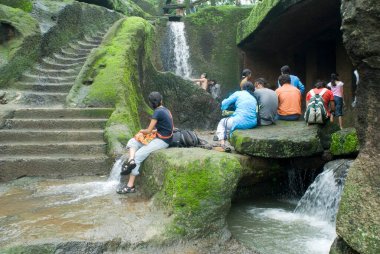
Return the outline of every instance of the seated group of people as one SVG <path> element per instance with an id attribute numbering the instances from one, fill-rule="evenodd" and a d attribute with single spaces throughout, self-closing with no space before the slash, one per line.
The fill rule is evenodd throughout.
<path id="1" fill-rule="evenodd" d="M 281 69 L 281 74 L 278 79 L 278 88 L 274 91 L 270 89 L 266 88 L 267 83 L 264 78 L 259 78 L 255 80 L 254 84 L 250 82 L 251 72 L 248 68 L 242 72 L 242 79 L 240 85 L 241 90 L 234 93 L 222 101 L 221 107 L 222 111 L 228 110 L 231 106 L 235 107 L 229 116 L 222 119 L 219 122 L 214 140 L 219 141 L 221 146 L 227 148 L 225 142 L 230 134 L 236 129 L 248 129 L 256 127 L 258 125 L 271 125 L 277 120 L 294 121 L 299 120 L 301 116 L 301 99 L 305 89 L 298 77 L 291 75 L 289 66 L 283 66 Z M 306 104 L 311 99 L 312 93 L 319 94 L 322 98 L 326 112 L 328 117 L 335 111 L 334 96 L 330 90 L 326 88 L 326 82 L 320 81 L 315 84 L 315 88 L 306 94 Z"/>

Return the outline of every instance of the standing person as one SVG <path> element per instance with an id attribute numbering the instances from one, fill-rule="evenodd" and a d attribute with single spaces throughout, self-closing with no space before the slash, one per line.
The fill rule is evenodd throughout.
<path id="1" fill-rule="evenodd" d="M 242 71 L 240 85 L 241 91 L 243 86 L 246 82 L 250 81 L 251 75 L 252 75 L 252 71 L 249 69 L 245 69 Z"/>
<path id="2" fill-rule="evenodd" d="M 200 87 L 206 91 L 208 90 L 208 82 L 207 75 L 206 73 L 202 73 L 200 77 L 200 79 L 192 79 L 193 82 L 197 82 L 197 83 Z"/>
<path id="3" fill-rule="evenodd" d="M 278 97 L 278 109 L 277 111 L 279 120 L 294 121 L 298 120 L 301 114 L 301 94 L 300 90 L 295 87 L 291 84 L 291 77 L 287 74 L 283 74 L 279 76 L 278 82 L 281 86 L 280 88 L 276 89 L 276 93 Z"/>
<path id="4" fill-rule="evenodd" d="M 139 173 L 140 164 L 149 156 L 149 154 L 157 150 L 167 148 L 172 140 L 174 126 L 171 112 L 163 106 L 161 93 L 155 92 L 151 92 L 148 98 L 151 106 L 154 110 L 153 116 L 147 129 L 143 129 L 133 138 L 128 141 L 127 146 L 129 149 L 129 156 L 128 161 L 122 170 L 121 175 L 126 175 L 131 174 L 128 183 L 120 187 L 116 192 L 120 194 L 132 193 L 136 192 L 134 184 L 136 177 Z M 155 138 L 145 145 L 139 141 L 136 140 L 136 136 L 140 134 L 144 135 L 153 133 L 156 128 L 156 138 Z"/>
<path id="5" fill-rule="evenodd" d="M 335 112 L 335 108 L 334 97 L 332 91 L 326 88 L 326 83 L 323 81 L 319 81 L 315 84 L 315 88 L 312 89 L 307 93 L 306 98 L 306 104 L 308 104 L 310 100 L 313 95 L 312 94 L 320 95 L 322 98 L 325 110 L 326 110 L 327 115 L 327 119 L 331 117 L 331 112 Z"/>
<path id="6" fill-rule="evenodd" d="M 214 99 L 219 101 L 221 97 L 221 88 L 220 84 L 218 84 L 216 80 L 209 80 L 208 88 L 210 93 L 213 98 Z"/>
<path id="7" fill-rule="evenodd" d="M 343 122 L 342 118 L 343 114 L 344 96 L 344 91 L 343 89 L 344 83 L 339 80 L 339 78 L 338 74 L 332 72 L 331 77 L 331 81 L 327 85 L 331 90 L 334 96 L 335 110 L 334 114 L 331 114 L 331 115 L 330 119 L 332 123 L 334 120 L 334 116 L 338 117 L 338 118 L 340 129 L 343 129 Z"/>
<path id="8" fill-rule="evenodd" d="M 267 81 L 263 78 L 259 78 L 255 80 L 255 90 L 254 94 L 257 100 L 259 111 L 259 125 L 270 125 L 274 123 L 276 118 L 278 105 L 278 98 L 276 93 L 272 90 L 265 87 L 267 83 Z"/>
<path id="9" fill-rule="evenodd" d="M 229 134 L 228 132 L 232 133 L 236 129 L 249 129 L 257 126 L 257 116 L 256 112 L 257 102 L 253 95 L 254 89 L 255 91 L 254 85 L 250 82 L 246 82 L 243 86 L 241 91 L 237 91 L 227 98 L 222 101 L 221 108 L 222 111 L 227 109 L 231 104 L 235 104 L 236 108 L 233 114 L 229 117 L 221 119 L 217 127 L 216 134 L 216 140 L 220 141 L 220 145 L 224 148 L 226 148 L 225 143 Z M 224 150 L 227 151 L 228 148 Z"/>
<path id="10" fill-rule="evenodd" d="M 291 71 L 289 66 L 287 65 L 283 66 L 280 68 L 281 74 L 286 74 L 290 76 L 291 80 L 291 82 L 290 83 L 301 91 L 301 94 L 304 94 L 305 90 L 305 88 L 301 81 L 300 80 L 297 76 L 293 75 L 290 74 Z M 280 87 L 280 85 L 278 82 L 278 86 Z"/>

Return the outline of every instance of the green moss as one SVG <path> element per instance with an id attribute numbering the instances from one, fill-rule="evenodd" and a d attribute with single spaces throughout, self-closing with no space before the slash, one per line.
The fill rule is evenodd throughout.
<path id="1" fill-rule="evenodd" d="M 109 143 L 109 152 L 113 154 L 120 150 L 120 143 L 124 143 L 136 133 L 141 128 L 140 117 L 143 113 L 147 114 L 151 113 L 144 101 L 139 85 L 138 70 L 138 58 L 145 58 L 144 49 L 150 45 L 151 35 L 153 32 L 153 27 L 146 21 L 140 18 L 134 17 L 121 20 L 113 26 L 101 46 L 97 50 L 86 62 L 86 68 L 82 70 L 73 88 L 68 97 L 68 103 L 72 106 L 103 107 L 109 107 L 116 108 L 107 123 L 106 132 L 106 137 Z M 91 78 L 93 82 L 91 86 L 84 86 L 83 82 Z"/>
<path id="2" fill-rule="evenodd" d="M 265 0 L 257 3 L 253 8 L 248 18 L 244 20 L 239 24 L 237 32 L 236 43 L 238 44 L 240 43 L 250 35 L 260 24 L 268 14 L 274 6 L 275 6 L 281 1 L 279 0 Z"/>
<path id="3" fill-rule="evenodd" d="M 224 220 L 229 208 L 232 195 L 242 174 L 243 169 L 237 156 L 229 154 L 203 150 L 203 149 L 193 149 L 171 149 L 165 150 L 152 154 L 143 166 L 144 175 L 142 180 L 146 186 L 145 189 L 151 189 L 152 185 L 153 187 L 160 190 L 156 196 L 156 202 L 174 216 L 173 222 L 168 228 L 168 233 L 178 237 L 183 236 L 190 237 L 207 235 L 222 228 L 225 224 Z"/>
<path id="4" fill-rule="evenodd" d="M 0 4 L 6 5 L 14 8 L 18 8 L 26 12 L 31 12 L 33 7 L 32 1 L 30 0 L 0 0 Z"/>
<path id="5" fill-rule="evenodd" d="M 21 246 L 13 247 L 5 249 L 0 249 L 0 252 L 6 254 L 32 254 L 36 253 L 43 254 L 53 254 L 55 251 L 55 246 L 51 244 L 41 244 L 43 245 L 29 246 Z"/>
<path id="6" fill-rule="evenodd" d="M 20 9 L 8 7 L 4 5 L 0 5 L 0 21 L 8 24 L 14 28 L 15 32 L 14 36 L 11 40 L 0 45 L 0 86 L 6 85 L 10 79 L 16 77 L 35 62 L 39 54 L 39 48 L 35 45 L 39 45 L 41 40 L 41 35 L 37 21 L 27 13 Z"/>
<path id="7" fill-rule="evenodd" d="M 356 131 L 354 128 L 348 128 L 337 132 L 332 135 L 331 140 L 332 138 L 330 150 L 333 155 L 344 155 L 357 154 L 359 151 L 359 143 Z"/>

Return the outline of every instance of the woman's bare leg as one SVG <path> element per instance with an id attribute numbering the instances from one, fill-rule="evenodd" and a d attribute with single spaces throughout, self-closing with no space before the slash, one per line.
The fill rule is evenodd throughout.
<path id="1" fill-rule="evenodd" d="M 342 116 L 340 116 L 338 117 L 340 129 L 343 129 L 343 125 Z"/>

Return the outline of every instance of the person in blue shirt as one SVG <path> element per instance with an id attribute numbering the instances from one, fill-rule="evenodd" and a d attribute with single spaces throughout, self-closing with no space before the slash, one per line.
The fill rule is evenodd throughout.
<path id="1" fill-rule="evenodd" d="M 289 75 L 291 79 L 291 84 L 300 90 L 301 94 L 304 94 L 305 90 L 305 88 L 304 86 L 298 77 L 294 75 L 291 75 L 290 72 L 291 71 L 289 66 L 287 65 L 283 66 L 282 66 L 280 70 L 282 75 L 285 74 Z M 280 85 L 278 82 L 278 87 L 280 87 Z"/>
<path id="2" fill-rule="evenodd" d="M 228 132 L 231 134 L 236 129 L 247 129 L 254 128 L 257 124 L 257 101 L 253 95 L 255 88 L 253 84 L 248 81 L 242 85 L 242 90 L 235 92 L 227 98 L 222 101 L 221 108 L 222 111 L 227 109 L 230 105 L 234 104 L 236 108 L 234 112 L 231 116 L 221 119 L 217 127 L 216 134 L 217 139 L 222 147 L 225 147 L 225 141 L 229 135 Z"/>

